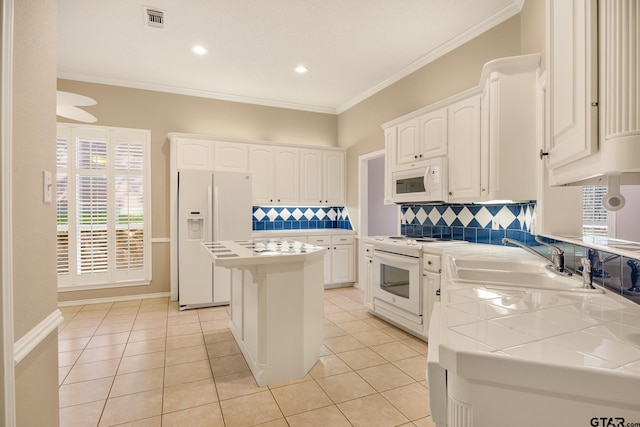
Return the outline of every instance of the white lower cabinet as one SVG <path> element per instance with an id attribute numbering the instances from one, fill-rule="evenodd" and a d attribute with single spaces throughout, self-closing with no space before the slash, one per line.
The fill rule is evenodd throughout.
<path id="1" fill-rule="evenodd" d="M 364 258 L 366 265 L 366 276 L 364 281 L 365 285 L 365 306 L 370 309 L 373 309 L 373 276 L 374 272 L 373 261 L 373 245 L 365 243 L 364 246 Z"/>
<path id="2" fill-rule="evenodd" d="M 324 281 L 325 285 L 333 285 L 353 282 L 355 279 L 355 259 L 354 240 L 352 235 L 324 235 L 322 236 L 308 236 L 308 243 L 313 245 L 325 247 L 327 250 L 324 260 L 325 270 L 325 276 Z"/>
<path id="3" fill-rule="evenodd" d="M 441 255 L 424 253 L 423 256 L 423 326 L 422 334 L 426 337 L 428 337 L 431 317 L 435 303 L 440 301 L 441 273 Z"/>

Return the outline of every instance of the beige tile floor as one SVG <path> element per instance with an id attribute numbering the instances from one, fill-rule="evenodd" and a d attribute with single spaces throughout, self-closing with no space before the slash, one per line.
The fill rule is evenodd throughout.
<path id="1" fill-rule="evenodd" d="M 434 426 L 429 415 L 427 385 L 425 379 L 427 344 L 368 314 L 362 305 L 363 295 L 356 287 L 325 290 L 325 338 L 319 361 L 304 378 L 282 384 L 258 387 L 228 328 L 228 306 L 180 311 L 176 303 L 165 298 L 68 307 L 62 309 L 65 320 L 59 329 L 60 426 L 149 426 L 228 427 L 261 425 L 266 427 L 293 426 Z"/>

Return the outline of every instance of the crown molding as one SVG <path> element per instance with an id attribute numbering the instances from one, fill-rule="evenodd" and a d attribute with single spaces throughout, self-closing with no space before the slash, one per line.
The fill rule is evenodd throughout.
<path id="1" fill-rule="evenodd" d="M 317 106 L 274 100 L 241 96 L 196 89 L 134 81 L 106 78 L 81 74 L 58 72 L 57 79 L 62 79 L 131 88 L 145 90 L 212 99 L 225 101 L 242 103 L 310 112 L 335 115 L 337 113 L 335 108 Z"/>

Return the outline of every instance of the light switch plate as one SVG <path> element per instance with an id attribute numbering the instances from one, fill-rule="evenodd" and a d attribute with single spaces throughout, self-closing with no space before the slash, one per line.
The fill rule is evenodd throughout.
<path id="1" fill-rule="evenodd" d="M 43 199 L 44 203 L 51 203 L 52 201 L 52 193 L 53 189 L 52 178 L 52 173 L 49 171 L 43 171 Z"/>

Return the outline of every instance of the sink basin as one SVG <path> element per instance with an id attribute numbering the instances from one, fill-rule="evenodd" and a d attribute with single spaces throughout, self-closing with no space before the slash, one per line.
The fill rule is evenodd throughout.
<path id="1" fill-rule="evenodd" d="M 541 273 L 546 271 L 545 267 L 537 263 L 513 260 L 505 260 L 482 258 L 462 258 L 453 260 L 456 269 L 467 269 L 484 270 L 497 271 L 516 272 Z"/>
<path id="2" fill-rule="evenodd" d="M 552 272 L 542 264 L 512 260 L 463 258 L 453 260 L 452 278 L 458 282 L 464 282 L 494 286 L 524 287 L 529 288 L 569 291 L 591 293 L 602 293 L 602 289 L 586 289 L 582 287 L 582 278 L 578 276 L 568 276 Z"/>

